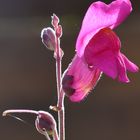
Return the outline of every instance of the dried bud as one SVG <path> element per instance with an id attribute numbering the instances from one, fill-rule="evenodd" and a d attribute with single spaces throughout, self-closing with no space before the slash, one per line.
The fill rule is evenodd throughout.
<path id="1" fill-rule="evenodd" d="M 43 111 L 38 111 L 38 115 L 35 121 L 36 128 L 38 131 L 40 133 L 44 135 L 46 134 L 46 132 L 50 135 L 54 134 L 53 133 L 56 129 L 56 124 L 55 120 L 51 114 L 47 112 Z"/>
<path id="2" fill-rule="evenodd" d="M 55 49 L 56 42 L 55 41 L 56 39 L 55 32 L 52 28 L 48 27 L 49 28 L 44 28 L 41 33 L 41 36 L 43 44 L 50 50 L 54 51 Z"/>

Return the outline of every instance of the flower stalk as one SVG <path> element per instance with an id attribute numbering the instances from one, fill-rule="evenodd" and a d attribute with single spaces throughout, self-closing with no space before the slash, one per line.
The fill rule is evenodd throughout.
<path id="1" fill-rule="evenodd" d="M 62 88 L 61 83 L 61 79 L 62 75 L 61 70 L 61 62 L 62 58 L 60 52 L 60 47 L 59 38 L 57 38 L 56 48 L 56 52 L 59 52 L 57 53 L 56 54 L 56 71 L 57 87 L 57 97 L 58 95 L 57 107 L 59 108 L 58 113 L 58 119 L 59 135 L 59 139 L 61 140 L 65 140 L 65 117 L 64 102 L 64 93 L 62 89 L 60 88 Z"/>
<path id="2" fill-rule="evenodd" d="M 59 18 L 54 14 L 53 13 L 52 20 L 52 24 L 54 28 L 56 35 L 56 45 L 54 55 L 55 60 L 56 58 L 56 73 L 57 89 L 57 97 L 58 95 L 57 107 L 59 108 L 58 111 L 58 121 L 59 135 L 59 139 L 61 140 L 65 140 L 65 117 L 64 100 L 64 91 L 63 93 L 61 82 L 62 84 L 62 70 L 61 63 L 63 55 L 63 52 L 60 47 L 60 38 L 62 35 L 62 29 L 61 25 L 57 25 L 59 24 Z"/>

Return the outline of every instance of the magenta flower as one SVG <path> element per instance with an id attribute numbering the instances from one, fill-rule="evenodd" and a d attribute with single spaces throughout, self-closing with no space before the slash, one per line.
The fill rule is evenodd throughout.
<path id="1" fill-rule="evenodd" d="M 129 80 L 127 76 L 126 71 L 136 72 L 138 71 L 138 67 L 128 59 L 125 55 L 120 52 L 121 44 L 119 37 L 111 30 L 113 29 L 123 22 L 132 10 L 131 2 L 128 0 L 116 0 L 109 4 L 108 5 L 100 1 L 92 3 L 87 11 L 86 15 L 85 15 L 79 35 L 77 39 L 76 46 L 76 54 L 74 58 L 66 71 L 63 76 L 63 82 L 62 80 L 63 89 L 66 94 L 70 99 L 70 100 L 75 102 L 80 101 L 86 97 L 91 89 L 94 88 L 100 78 L 102 72 L 114 79 L 118 79 L 119 81 L 127 83 Z"/>

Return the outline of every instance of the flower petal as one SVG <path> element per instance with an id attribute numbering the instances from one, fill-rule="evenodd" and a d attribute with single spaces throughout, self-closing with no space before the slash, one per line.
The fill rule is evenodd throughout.
<path id="1" fill-rule="evenodd" d="M 102 71 L 107 75 L 113 78 L 113 79 L 118 78 L 119 81 L 127 83 L 129 82 L 129 80 L 127 76 L 126 71 L 127 70 L 134 72 L 136 72 L 138 71 L 138 67 L 133 63 L 128 60 L 125 55 L 124 55 L 120 52 L 121 44 L 119 39 L 115 33 L 110 29 L 109 28 L 106 28 L 102 29 L 94 35 L 94 36 L 89 42 L 86 48 L 85 47 L 84 57 L 87 64 L 101 70 Z"/>
<path id="2" fill-rule="evenodd" d="M 116 57 L 117 61 L 116 60 L 117 64 L 118 76 L 118 80 L 121 82 L 127 83 L 130 82 L 127 76 L 126 71 L 126 67 L 123 59 L 120 52 L 119 54 L 118 52 L 118 56 Z"/>
<path id="3" fill-rule="evenodd" d="M 63 89 L 66 94 L 70 99 L 71 101 L 76 102 L 83 100 L 88 94 L 92 88 L 94 88 L 100 78 L 101 74 L 101 71 L 98 69 L 93 69 L 91 70 L 88 66 L 88 65 L 84 63 L 83 59 L 79 58 L 76 54 L 75 56 L 71 63 L 66 71 L 63 76 L 62 85 Z"/>
<path id="4" fill-rule="evenodd" d="M 98 68 L 102 71 L 107 75 L 113 78 L 113 79 L 117 77 L 118 73 L 117 66 L 116 56 L 119 52 L 121 44 L 119 39 L 115 33 L 110 29 L 109 28 L 106 28 L 102 29 L 91 39 L 86 48 L 84 54 L 85 62 L 86 60 L 87 64 L 96 68 Z"/>
<path id="5" fill-rule="evenodd" d="M 77 53 L 80 58 L 83 54 L 84 52 L 84 50 L 86 46 L 89 42 L 89 41 L 101 28 L 105 28 L 108 27 L 112 29 L 119 25 L 119 24 L 123 22 L 130 13 L 132 10 L 132 8 L 130 0 L 116 0 L 109 4 L 108 5 L 104 3 L 99 1 L 97 2 L 92 3 L 87 11 L 87 12 L 84 18 L 81 29 L 79 35 L 77 39 L 76 46 Z"/>
<path id="6" fill-rule="evenodd" d="M 123 59 L 126 66 L 126 69 L 131 72 L 138 72 L 139 69 L 138 66 L 137 66 L 132 62 L 129 60 L 128 59 L 125 55 L 121 53 L 121 55 Z"/>

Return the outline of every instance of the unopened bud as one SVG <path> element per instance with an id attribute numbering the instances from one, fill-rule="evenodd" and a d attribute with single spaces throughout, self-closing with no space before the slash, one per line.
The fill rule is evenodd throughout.
<path id="1" fill-rule="evenodd" d="M 35 125 L 38 132 L 44 135 L 48 138 L 49 136 L 47 135 L 51 135 L 55 136 L 54 135 L 58 136 L 56 126 L 56 122 L 54 118 L 50 113 L 43 111 L 28 110 L 24 109 L 18 110 L 19 109 L 15 110 L 17 109 L 13 110 L 7 110 L 3 112 L 2 116 L 11 116 L 23 122 L 25 121 L 17 117 L 12 115 L 13 113 L 17 113 L 21 114 L 22 113 L 33 114 L 37 116 L 36 120 L 35 121 Z"/>
<path id="2" fill-rule="evenodd" d="M 56 129 L 56 122 L 52 115 L 50 113 L 43 111 L 38 111 L 38 115 L 35 121 L 36 128 L 38 131 L 40 133 L 44 135 L 46 134 L 46 132 L 50 135 L 54 134 L 53 133 Z"/>
<path id="3" fill-rule="evenodd" d="M 44 28 L 41 33 L 41 36 L 43 44 L 50 50 L 54 51 L 55 49 L 56 42 L 55 41 L 56 39 L 55 32 L 52 28 L 48 27 L 49 28 Z"/>
<path id="4" fill-rule="evenodd" d="M 62 35 L 62 26 L 60 25 L 59 24 L 56 30 L 56 36 L 60 38 Z"/>
<path id="5" fill-rule="evenodd" d="M 52 24 L 55 29 L 57 27 L 59 22 L 59 18 L 54 14 L 53 13 L 52 20 Z"/>

